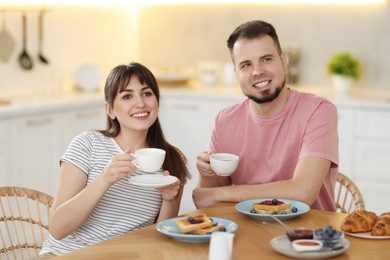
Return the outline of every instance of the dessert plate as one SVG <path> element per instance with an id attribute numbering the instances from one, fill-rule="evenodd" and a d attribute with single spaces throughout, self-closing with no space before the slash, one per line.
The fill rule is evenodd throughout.
<path id="1" fill-rule="evenodd" d="M 161 233 L 180 241 L 192 243 L 208 242 L 211 238 L 211 234 L 202 235 L 194 234 L 185 234 L 181 233 L 178 227 L 176 226 L 175 221 L 184 217 L 180 217 L 178 218 L 174 218 L 165 220 L 156 225 L 156 229 Z M 238 229 L 238 225 L 234 222 L 226 219 L 213 217 L 209 217 L 215 222 L 224 224 L 225 228 L 226 228 L 226 232 L 233 233 Z"/>
<path id="2" fill-rule="evenodd" d="M 253 203 L 257 203 L 266 200 L 272 200 L 272 198 L 265 198 L 261 199 L 256 199 L 244 201 L 239 203 L 235 206 L 236 210 L 240 212 L 256 219 L 265 220 L 273 220 L 273 219 L 270 214 L 265 214 L 251 213 L 250 210 L 252 209 L 252 205 Z M 285 220 L 296 217 L 305 213 L 309 211 L 311 209 L 310 208 L 307 204 L 297 201 L 285 199 L 277 199 L 280 201 L 287 202 L 291 203 L 291 208 L 294 207 L 298 208 L 296 213 L 283 214 L 271 215 L 273 216 L 279 218 L 277 219 Z"/>
<path id="3" fill-rule="evenodd" d="M 350 242 L 345 238 L 342 243 L 343 248 L 337 250 L 333 250 L 328 248 L 324 248 L 317 251 L 311 251 L 299 252 L 294 249 L 288 237 L 284 235 L 285 236 L 274 237 L 270 242 L 271 247 L 276 251 L 284 255 L 295 258 L 304 259 L 316 259 L 333 257 L 341 254 L 347 250 L 350 246 Z"/>
<path id="4" fill-rule="evenodd" d="M 344 232 L 346 234 L 350 236 L 361 238 L 368 239 L 379 239 L 377 240 L 384 239 L 390 239 L 390 236 L 375 236 L 371 235 L 371 232 L 354 233 Z"/>
<path id="5" fill-rule="evenodd" d="M 153 174 L 149 174 L 145 175 L 142 175 L 132 176 L 129 178 L 129 182 L 134 185 L 150 188 L 161 188 L 172 184 L 176 182 L 178 179 L 177 177 L 169 175 Z"/>

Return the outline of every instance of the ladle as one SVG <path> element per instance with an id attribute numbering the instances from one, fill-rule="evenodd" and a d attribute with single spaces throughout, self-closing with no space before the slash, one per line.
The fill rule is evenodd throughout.
<path id="1" fill-rule="evenodd" d="M 39 55 L 39 59 L 42 63 L 47 64 L 49 63 L 47 58 L 42 54 L 43 38 L 43 13 L 42 10 L 39 14 L 38 19 L 38 32 L 39 40 L 38 44 L 39 44 L 38 48 Z"/>
<path id="2" fill-rule="evenodd" d="M 19 62 L 23 69 L 30 70 L 32 69 L 33 65 L 31 57 L 27 54 L 26 45 L 26 22 L 26 16 L 23 12 L 22 19 L 22 28 L 23 44 L 23 48 L 22 52 L 19 57 Z"/>

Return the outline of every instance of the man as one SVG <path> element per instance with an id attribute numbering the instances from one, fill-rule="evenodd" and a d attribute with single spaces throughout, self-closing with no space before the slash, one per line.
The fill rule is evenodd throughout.
<path id="1" fill-rule="evenodd" d="M 307 93 L 301 93 L 285 86 L 287 59 L 281 48 L 276 32 L 272 25 L 262 21 L 250 21 L 239 26 L 230 36 L 227 42 L 237 79 L 243 92 L 248 98 L 238 104 L 225 108 L 217 115 L 212 133 L 210 151 L 201 153 L 197 159 L 197 165 L 200 175 L 198 186 L 193 192 L 194 203 L 198 208 L 208 206 L 221 201 L 230 201 L 237 202 L 258 198 L 277 198 L 297 200 L 305 203 L 316 209 L 335 211 L 334 200 L 334 188 L 338 166 L 337 108 L 326 99 Z M 229 177 L 216 176 L 209 164 L 210 153 L 225 152 L 239 155 L 240 161 L 237 170 Z"/>

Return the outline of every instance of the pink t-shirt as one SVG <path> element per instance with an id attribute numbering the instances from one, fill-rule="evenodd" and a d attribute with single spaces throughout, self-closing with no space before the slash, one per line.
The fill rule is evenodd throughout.
<path id="1" fill-rule="evenodd" d="M 335 211 L 334 200 L 334 189 L 338 167 L 338 136 L 337 127 L 338 119 L 336 107 L 329 101 L 324 98 L 307 93 L 301 93 L 291 89 L 291 94 L 285 108 L 277 115 L 266 117 L 257 116 L 252 109 L 248 98 L 240 103 L 221 110 L 216 117 L 211 139 L 211 151 L 216 152 L 226 152 L 236 154 L 240 157 L 239 165 L 235 173 L 231 175 L 232 183 L 237 185 L 244 184 L 258 184 L 291 179 L 299 159 L 309 157 L 323 158 L 332 161 L 331 168 L 322 186 L 317 200 L 312 204 L 311 208 L 324 210 Z"/>

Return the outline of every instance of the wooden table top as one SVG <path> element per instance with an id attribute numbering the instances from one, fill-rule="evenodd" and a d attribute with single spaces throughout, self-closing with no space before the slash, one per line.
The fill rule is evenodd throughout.
<path id="1" fill-rule="evenodd" d="M 153 225 L 137 231 L 133 231 L 113 239 L 61 256 L 64 259 L 157 259 L 175 260 L 189 259 L 208 260 L 209 243 L 188 243 L 179 241 L 169 237 L 157 231 L 155 225 Z M 262 220 L 253 219 L 235 210 L 235 203 L 228 203 L 219 203 L 211 207 L 193 211 L 186 215 L 205 213 L 210 217 L 215 217 L 227 219 L 236 222 L 238 226 L 233 243 L 232 260 L 269 259 L 288 259 L 290 258 L 276 252 L 270 245 L 270 240 L 275 237 L 284 235 L 284 231 L 262 223 Z M 331 259 L 368 259 L 372 260 L 377 259 L 390 259 L 390 240 L 377 240 L 358 238 L 345 235 L 350 243 L 350 248 L 342 254 Z M 328 225 L 332 225 L 335 229 L 339 229 L 341 223 L 346 214 L 315 210 L 310 211 L 295 218 L 284 221 L 293 228 L 304 227 L 314 229 L 322 228 Z"/>

